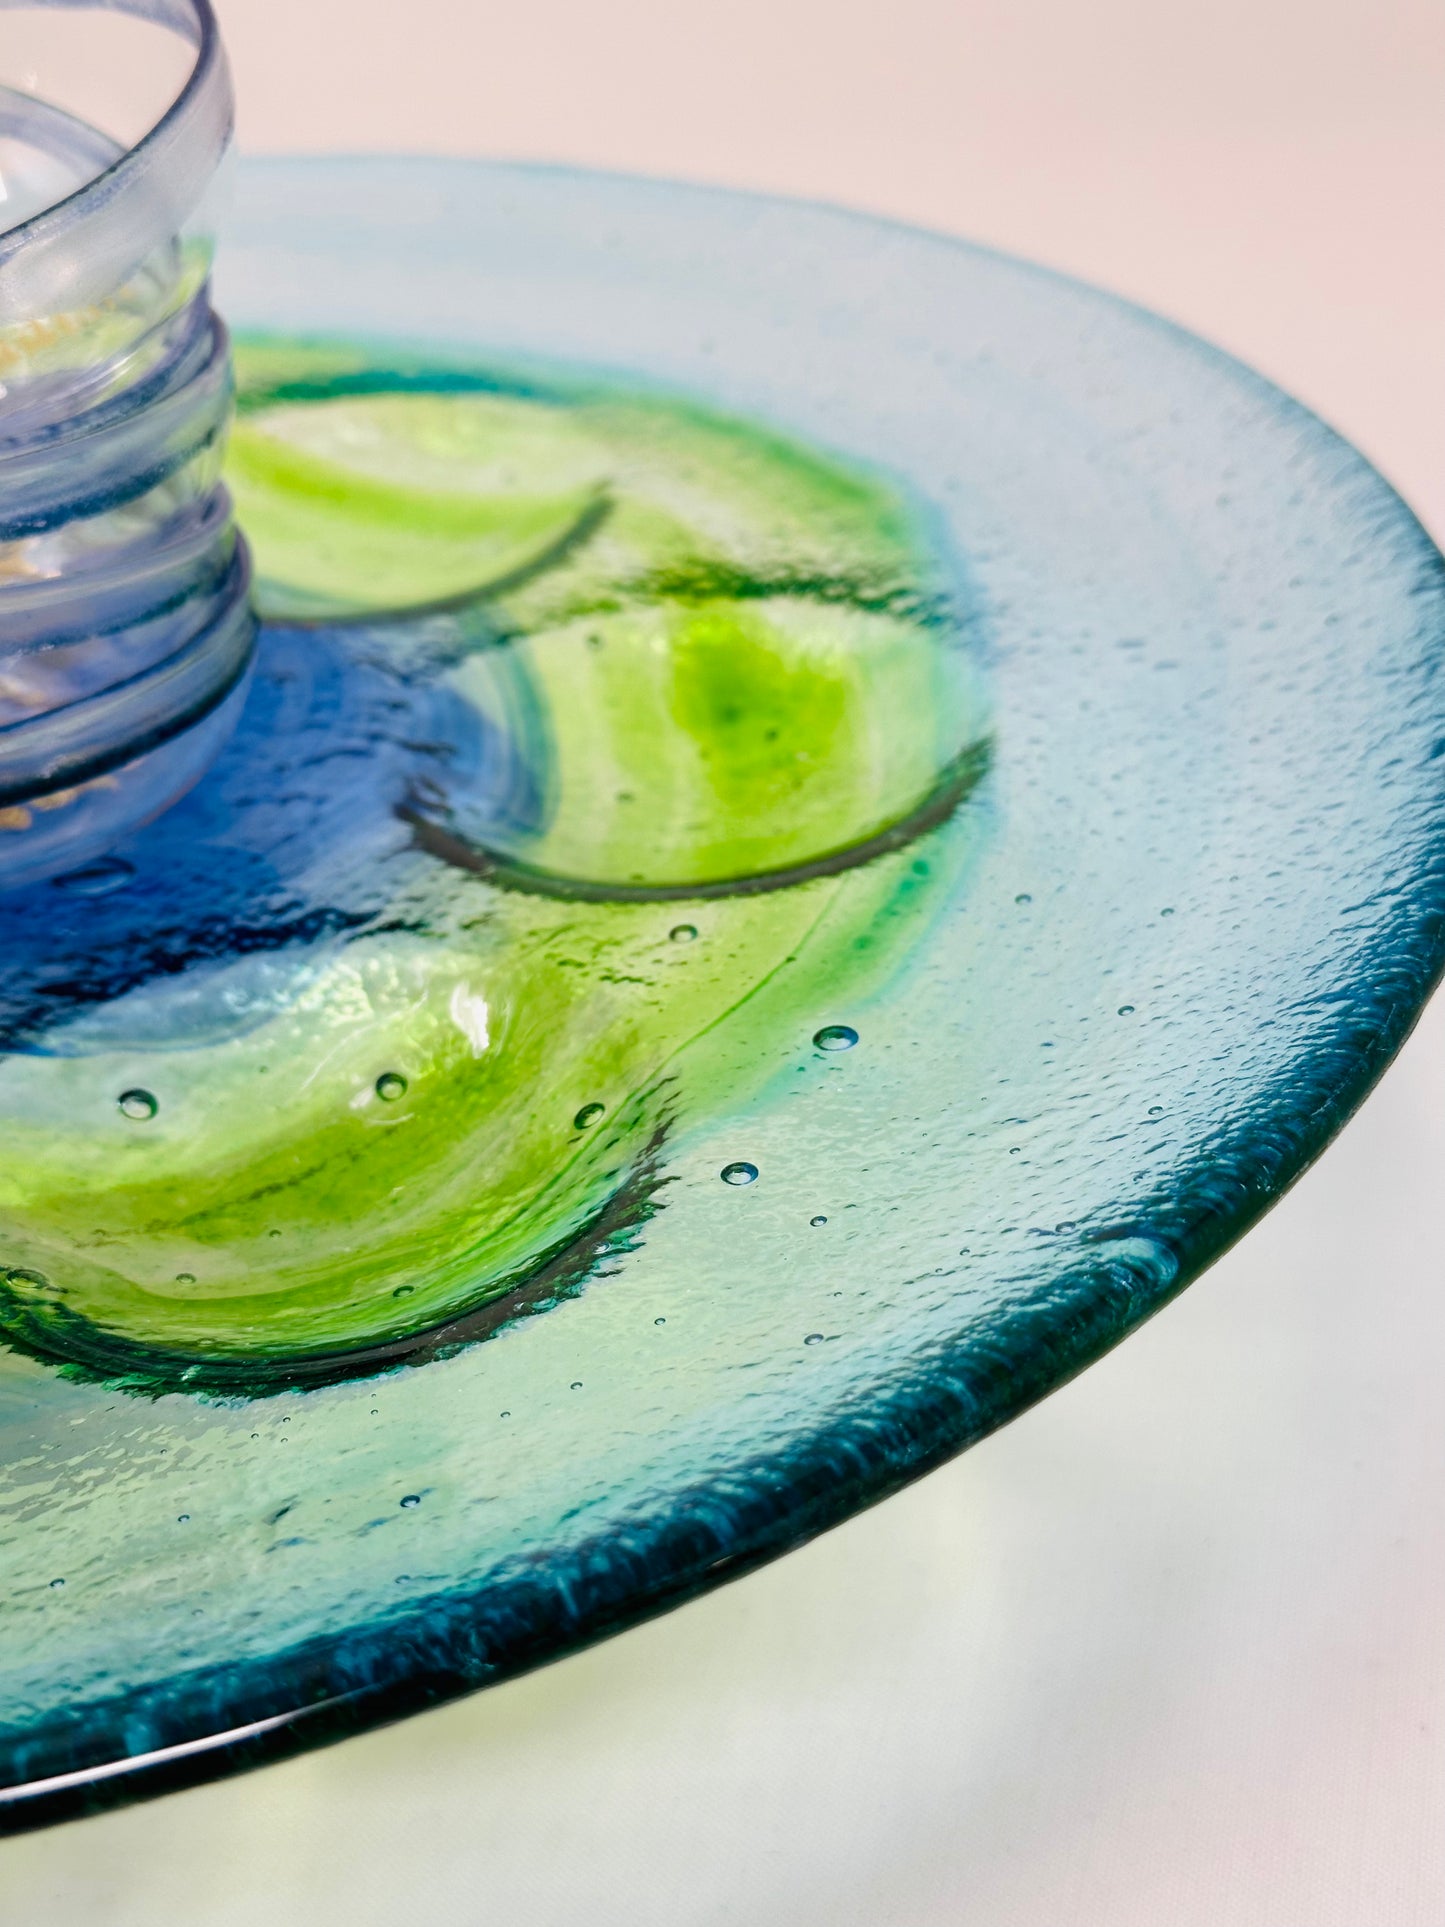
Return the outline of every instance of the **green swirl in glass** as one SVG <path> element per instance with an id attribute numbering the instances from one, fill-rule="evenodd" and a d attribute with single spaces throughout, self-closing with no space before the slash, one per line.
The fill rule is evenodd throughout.
<path id="1" fill-rule="evenodd" d="M 771 1039 L 807 1034 L 829 997 L 852 1002 L 886 982 L 959 868 L 965 841 L 920 861 L 909 846 L 955 808 L 984 765 L 983 711 L 940 559 L 894 487 L 761 428 L 676 400 L 594 385 L 512 393 L 499 371 L 337 343 L 243 341 L 230 480 L 255 558 L 258 610 L 275 625 L 351 635 L 349 648 L 450 702 L 458 739 L 418 752 L 415 784 L 380 800 L 414 829 L 419 848 L 395 900 L 343 941 L 235 957 L 206 973 L 152 978 L 99 1010 L 85 1006 L 0 1067 L 7 1275 L 0 1279 L 0 1325 L 17 1345 L 132 1386 L 251 1389 L 330 1378 L 464 1342 L 579 1281 L 651 1215 L 663 1146 L 756 1089 Z M 480 804 L 458 768 L 470 725 L 525 778 L 532 807 L 499 811 L 486 768 Z M 697 899 L 693 942 L 676 943 L 670 900 Z M 355 773 L 357 810 L 374 805 L 364 768 Z"/>
<path id="2" fill-rule="evenodd" d="M 240 1065 L 265 1027 L 332 1011 L 341 1059 L 327 1129 L 383 1168 L 433 1102 L 454 1122 L 432 1140 L 455 1184 L 477 1080 L 491 1075 L 492 987 L 557 1084 L 506 1097 L 527 1143 L 498 1140 L 520 1177 L 564 1173 L 549 1200 L 526 1194 L 541 1258 L 435 1340 L 377 1339 L 366 1376 L 154 1375 L 154 1344 L 134 1359 L 137 1397 L 75 1364 L 35 1326 L 0 1360 L 0 1813 L 24 1826 L 297 1750 L 504 1677 L 662 1609 L 761 1562 L 886 1494 L 1012 1417 L 1096 1357 L 1197 1275 L 1270 1204 L 1345 1122 L 1413 1023 L 1445 951 L 1445 570 L 1420 525 L 1368 465 L 1323 425 L 1237 363 L 1096 290 L 940 238 L 817 208 L 569 172 L 401 161 L 242 168 L 216 300 L 243 336 L 271 339 L 269 373 L 253 361 L 241 446 L 270 410 L 326 404 L 295 343 L 404 342 L 386 395 L 404 394 L 410 367 L 497 372 L 501 404 L 553 398 L 590 446 L 604 392 L 686 437 L 741 424 L 897 506 L 847 560 L 808 489 L 809 560 L 684 551 L 652 565 L 561 419 L 546 473 L 511 526 L 454 512 L 435 559 L 441 601 L 384 622 L 347 613 L 346 573 L 311 574 L 262 636 L 238 737 L 176 810 L 67 883 L 0 897 L 1 1081 L 77 1079 L 83 1169 L 6 1196 L 13 1316 L 39 1305 L 56 1249 L 81 1247 L 148 1155 L 177 1160 L 182 1096 L 202 1055 Z M 722 835 L 687 821 L 702 778 L 674 714 L 710 713 L 718 606 L 734 609 L 739 663 L 776 663 L 786 713 L 820 635 L 914 625 L 979 666 L 988 700 L 876 754 L 867 678 L 844 683 L 818 713 L 858 802 L 756 789 L 747 733 L 714 796 Z M 563 663 L 582 663 L 590 716 L 617 651 L 666 756 L 629 764 L 621 721 L 594 737 L 582 789 L 527 787 Z M 186 1114 L 198 1137 L 234 1130 L 245 1158 L 276 1128 L 264 1090 L 301 1084 L 312 1043 Z M 446 489 L 420 467 L 367 477 L 368 547 L 396 594 L 429 593 L 418 548 L 374 488 Z M 561 977 L 589 978 L 600 1026 L 589 1036 L 538 957 L 515 979 L 508 933 L 537 932 Z M 262 443 L 255 487 L 280 492 L 338 452 Z M 699 672 L 686 690 L 648 677 L 639 609 Z M 972 789 L 934 821 L 941 785 L 981 726 L 989 748 Z M 731 508 L 708 526 L 757 527 L 733 462 L 708 464 Z M 294 1264 L 262 1196 L 246 1221 L 266 1266 Z M 359 401 L 373 348 L 320 383 L 330 401 Z M 647 796 L 657 840 L 631 833 L 622 791 Z M 429 1173 L 393 1207 L 424 1228 Z M 376 1049 L 345 1014 L 376 997 Z M 204 1278 L 203 1255 L 171 1251 L 172 1273 Z M 763 847 L 731 798 L 759 798 Z"/>

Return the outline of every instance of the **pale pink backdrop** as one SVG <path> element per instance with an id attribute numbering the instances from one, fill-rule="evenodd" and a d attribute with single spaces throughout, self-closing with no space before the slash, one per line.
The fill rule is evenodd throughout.
<path id="1" fill-rule="evenodd" d="M 1445 1887 L 1445 1010 L 1435 1010 L 1344 1140 L 1265 1224 L 1165 1316 L 1015 1427 L 901 1497 L 775 1567 L 663 1621 L 496 1693 L 268 1773 L 0 1849 L 0 1918 L 50 1927 L 490 1927 L 1370 1927 L 1441 1927 Z M 252 150 L 398 149 L 551 158 L 826 197 L 949 228 L 1052 261 L 1151 302 L 1255 361 L 1352 434 L 1445 534 L 1445 8 L 1436 0 L 848 0 L 632 0 L 613 8 L 555 0 L 504 8 L 463 0 L 222 0 Z"/>

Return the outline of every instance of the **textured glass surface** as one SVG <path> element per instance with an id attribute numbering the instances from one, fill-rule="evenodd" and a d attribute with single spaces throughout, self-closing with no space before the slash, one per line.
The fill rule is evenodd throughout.
<path id="1" fill-rule="evenodd" d="M 1440 965 L 1444 593 L 1437 554 L 1385 484 L 1316 420 L 1224 357 L 1107 297 L 957 244 L 824 210 L 546 171 L 369 162 L 253 166 L 218 266 L 218 302 L 260 357 L 279 341 L 370 342 L 363 368 L 493 369 L 498 395 L 600 395 L 766 432 L 870 490 L 910 599 L 876 611 L 815 594 L 828 569 L 751 558 L 752 580 L 851 624 L 941 608 L 966 673 L 908 704 L 929 754 L 901 774 L 866 693 L 842 739 L 880 775 L 839 841 L 837 798 L 701 843 L 674 830 L 690 776 L 613 726 L 560 747 L 641 773 L 671 842 L 632 835 L 596 771 L 545 820 L 450 764 L 400 810 L 377 808 L 428 747 L 384 705 L 465 677 L 486 650 L 428 656 L 457 611 L 370 625 L 346 607 L 359 562 L 288 534 L 287 489 L 324 499 L 315 471 L 278 469 L 277 439 L 324 463 L 302 421 L 244 415 L 235 476 L 272 616 L 237 739 L 190 799 L 90 873 L 0 900 L 7 930 L 4 1221 L 15 1349 L 0 1370 L 5 1485 L 3 1762 L 18 1825 L 304 1746 L 548 1657 L 745 1569 L 891 1489 L 1022 1409 L 1160 1305 L 1271 1201 L 1346 1117 L 1403 1036 Z M 687 1002 L 737 994 L 679 1076 L 685 1107 L 644 1130 L 643 1183 L 615 1223 L 594 1210 L 586 1264 L 520 1285 L 506 1315 L 336 1375 L 224 1376 L 214 1364 L 178 1381 L 151 1330 L 129 1386 L 48 1360 L 44 1272 L 23 1171 L 105 1122 L 45 1235 L 69 1237 L 172 1119 L 162 1069 L 189 1093 L 176 1131 L 248 1156 L 284 1108 L 238 1068 L 254 1039 L 372 941 L 393 963 L 367 1008 L 417 1026 L 415 1064 L 375 1053 L 343 1067 L 368 1117 L 424 1117 L 431 1038 L 479 1039 L 481 983 L 456 973 L 436 1009 L 406 978 L 464 902 L 504 922 L 499 956 L 533 957 L 539 917 L 580 945 L 627 916 L 633 963 L 560 1000 L 520 976 L 515 1008 L 538 1013 L 534 1094 L 588 1145 L 637 1087 L 641 1034 L 703 1035 Z M 452 598 L 475 588 L 477 553 L 525 598 L 559 575 L 517 573 L 587 513 L 593 479 L 560 450 L 552 490 L 509 527 L 438 513 Z M 375 580 L 404 605 L 418 588 L 403 501 L 376 496 Z M 574 1080 L 577 1013 L 596 998 L 616 1085 Z M 406 1175 L 422 1212 L 453 1148 L 444 1132 Z M 728 586 L 673 577 L 648 590 L 695 613 Z M 917 811 L 965 751 L 977 751 L 940 821 Z M 644 978 L 649 1024 L 622 1036 L 613 1014 Z M 279 1276 L 270 1230 L 256 1219 L 252 1277 Z M 389 444 L 375 486 L 422 487 Z M 227 834 L 271 808 L 246 867 Z M 359 448 L 386 422 L 372 403 L 347 418 Z M 635 609 L 608 612 L 625 658 Z M 197 1067 L 235 1045 L 212 1089 Z"/>
<path id="2" fill-rule="evenodd" d="M 261 337 L 239 354 L 242 421 L 230 472 L 257 561 L 259 607 L 275 616 L 257 666 L 261 688 L 213 776 L 128 850 L 0 907 L 8 965 L 9 1271 L 0 1281 L 0 1330 L 14 1346 L 142 1390 L 257 1392 L 333 1380 L 447 1349 L 575 1286 L 656 1211 L 668 1158 L 696 1126 L 766 1083 L 800 1034 L 823 1056 L 858 1039 L 817 1012 L 879 990 L 921 940 L 971 842 L 967 803 L 988 761 L 965 599 L 894 486 L 751 425 L 614 384 L 511 383 L 487 365 Z M 373 613 L 328 614 L 367 596 Z"/>

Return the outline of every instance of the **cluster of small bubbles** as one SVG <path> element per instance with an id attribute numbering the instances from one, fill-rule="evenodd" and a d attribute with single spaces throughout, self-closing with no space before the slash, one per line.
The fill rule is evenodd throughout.
<path id="1" fill-rule="evenodd" d="M 824 1342 L 824 1335 L 818 1332 L 807 1334 L 804 1340 L 805 1345 L 812 1346 Z"/>
<path id="2" fill-rule="evenodd" d="M 1014 900 L 1017 905 L 1024 906 L 1031 904 L 1032 900 L 1031 894 L 1027 892 L 1022 892 L 1017 894 Z"/>
<path id="3" fill-rule="evenodd" d="M 396 1300 L 412 1294 L 415 1288 L 407 1283 L 394 1288 L 392 1295 Z"/>
<path id="4" fill-rule="evenodd" d="M 404 1509 L 416 1509 L 421 1503 L 421 1497 L 417 1494 L 407 1494 L 400 1499 L 400 1506 Z"/>
<path id="5" fill-rule="evenodd" d="M 124 1116 L 135 1121 L 149 1121 L 155 1117 L 159 1108 L 157 1100 L 151 1092 L 138 1087 L 123 1091 L 118 1100 L 119 1108 Z"/>
<path id="6" fill-rule="evenodd" d="M 602 1117 L 605 1113 L 605 1105 L 599 1102 L 590 1102 L 579 1109 L 574 1118 L 574 1127 L 579 1130 L 585 1130 Z"/>
<path id="7" fill-rule="evenodd" d="M 196 1282 L 196 1278 L 195 1274 L 183 1271 L 175 1274 L 175 1282 L 182 1285 L 191 1285 Z"/>
<path id="8" fill-rule="evenodd" d="M 696 927 L 687 923 L 682 923 L 673 927 L 669 932 L 670 940 L 675 943 L 683 944 L 690 943 L 695 940 L 698 934 Z"/>
<path id="9" fill-rule="evenodd" d="M 376 1080 L 374 1087 L 377 1097 L 384 1102 L 394 1102 L 404 1096 L 408 1088 L 407 1081 L 400 1073 L 390 1071 L 382 1073 Z"/>
<path id="10" fill-rule="evenodd" d="M 820 1214 L 810 1218 L 810 1227 L 817 1228 L 824 1226 L 828 1221 L 825 1215 Z"/>
<path id="11" fill-rule="evenodd" d="M 835 1052 L 849 1050 L 859 1042 L 858 1032 L 850 1026 L 841 1024 L 833 1024 L 822 1028 L 814 1034 L 813 1040 L 814 1046 L 823 1051 Z"/>
<path id="12" fill-rule="evenodd" d="M 1135 1008 L 1132 1004 L 1124 1004 L 1118 1007 L 1117 1014 L 1122 1017 L 1134 1014 Z"/>
<path id="13" fill-rule="evenodd" d="M 90 898 L 107 895 L 123 887 L 132 880 L 135 874 L 133 866 L 122 858 L 104 857 L 93 863 L 54 878 L 54 886 L 66 894 Z"/>
<path id="14" fill-rule="evenodd" d="M 753 1183 L 759 1176 L 758 1166 L 746 1161 L 736 1161 L 724 1166 L 720 1175 L 723 1182 L 731 1186 L 744 1186 Z"/>

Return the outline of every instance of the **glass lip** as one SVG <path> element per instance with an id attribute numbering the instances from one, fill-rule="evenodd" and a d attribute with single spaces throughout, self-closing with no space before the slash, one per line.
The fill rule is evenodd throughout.
<path id="1" fill-rule="evenodd" d="M 196 61 L 176 97 L 149 130 L 100 173 L 60 200 L 0 235 L 0 327 L 79 307 L 115 289 L 156 246 L 178 233 L 196 209 L 230 139 L 234 121 L 234 100 L 229 67 L 210 0 L 37 0 L 43 8 L 121 12 L 169 29 L 196 46 Z M 0 10 L 38 4 L 36 0 L 0 0 Z"/>

